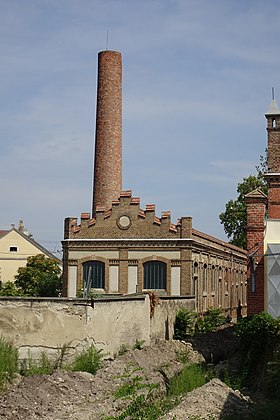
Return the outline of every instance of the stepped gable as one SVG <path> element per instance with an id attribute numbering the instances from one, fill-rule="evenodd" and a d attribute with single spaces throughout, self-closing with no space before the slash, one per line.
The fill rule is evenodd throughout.
<path id="1" fill-rule="evenodd" d="M 65 219 L 65 239 L 122 239 L 137 238 L 141 239 L 145 238 L 149 239 L 180 238 L 181 230 L 180 231 L 181 223 L 175 224 L 171 223 L 171 211 L 166 211 L 162 212 L 161 217 L 155 215 L 155 204 L 147 204 L 145 209 L 140 209 L 140 197 L 132 197 L 132 190 L 121 191 L 119 199 L 112 202 L 112 207 L 108 210 L 100 206 L 96 206 L 95 218 L 91 217 L 90 213 L 82 213 L 79 225 L 77 218 L 69 218 Z"/>

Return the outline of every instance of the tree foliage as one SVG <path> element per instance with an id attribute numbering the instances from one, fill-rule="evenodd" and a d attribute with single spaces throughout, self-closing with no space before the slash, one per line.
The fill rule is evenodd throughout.
<path id="1" fill-rule="evenodd" d="M 260 156 L 260 164 L 255 167 L 258 175 L 250 175 L 244 178 L 242 182 L 238 184 L 237 189 L 238 197 L 234 200 L 229 200 L 226 204 L 225 211 L 219 215 L 220 220 L 223 225 L 225 233 L 230 240 L 229 242 L 235 245 L 243 248 L 247 248 L 246 229 L 246 214 L 245 195 L 258 188 L 260 188 L 266 195 L 267 191 L 267 186 L 263 174 L 267 172 L 267 156 Z"/>
<path id="2" fill-rule="evenodd" d="M 10 281 L 9 281 L 5 283 L 0 282 L 0 296 L 20 296 L 22 293 L 19 291 L 14 282 Z"/>
<path id="3" fill-rule="evenodd" d="M 34 256 L 28 257 L 27 263 L 25 267 L 21 267 L 18 269 L 18 273 L 15 277 L 15 285 L 21 293 L 28 296 L 32 296 L 53 297 L 58 296 L 61 291 L 61 272 L 58 260 L 49 258 L 42 254 L 39 254 Z"/>

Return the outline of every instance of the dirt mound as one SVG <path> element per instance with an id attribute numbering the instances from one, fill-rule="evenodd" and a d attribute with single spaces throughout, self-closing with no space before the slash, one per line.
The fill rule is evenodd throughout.
<path id="1" fill-rule="evenodd" d="M 190 362 L 200 362 L 204 359 L 198 352 L 194 351 L 191 344 L 172 340 L 170 341 L 161 341 L 154 345 L 140 350 L 132 350 L 113 360 L 104 361 L 102 368 L 94 376 L 89 373 L 57 371 L 52 375 L 37 375 L 26 377 L 0 397 L 0 418 L 11 420 L 22 420 L 43 419 L 54 420 L 73 419 L 78 420 L 100 419 L 119 414 L 129 404 L 130 400 L 115 397 L 115 392 L 129 380 L 141 384 L 141 393 L 147 393 L 151 384 L 157 384 L 157 388 L 153 392 L 159 396 L 165 394 L 167 380 L 183 368 L 183 358 L 187 357 Z M 210 408 L 215 413 L 222 410 L 224 406 L 228 402 L 231 395 L 238 395 L 219 381 L 212 381 L 205 386 L 194 391 L 185 400 L 194 407 L 195 416 L 204 406 L 208 413 Z M 185 410 L 184 406 L 179 405 L 178 410 Z M 238 401 L 243 399 L 236 396 Z"/>
<path id="2" fill-rule="evenodd" d="M 215 419 L 220 419 L 226 416 L 230 416 L 237 413 L 245 416 L 250 411 L 250 402 L 248 398 L 243 396 L 239 391 L 234 391 L 218 379 L 214 379 L 201 387 L 196 389 L 185 396 L 180 404 L 172 410 L 166 415 L 161 418 L 164 420 L 172 420 L 176 417 L 176 420 L 185 420 L 191 418 L 199 418 L 204 419 L 208 418 Z"/>
<path id="3" fill-rule="evenodd" d="M 157 393 L 161 394 L 165 392 L 165 380 L 180 371 L 183 365 L 178 359 L 178 355 L 182 354 L 187 355 L 190 361 L 198 362 L 203 359 L 197 352 L 193 351 L 191 345 L 172 340 L 159 342 L 151 347 L 146 347 L 141 350 L 132 350 L 112 361 L 105 361 L 102 367 L 95 376 L 87 373 L 57 371 L 52 375 L 36 375 L 22 379 L 19 384 L 0 397 L 0 418 L 13 420 L 46 419 L 52 420 L 73 419 L 100 419 L 104 416 L 115 415 L 123 409 L 126 402 L 122 399 L 116 399 L 113 393 L 129 378 L 138 377 L 142 384 L 158 384 Z"/>

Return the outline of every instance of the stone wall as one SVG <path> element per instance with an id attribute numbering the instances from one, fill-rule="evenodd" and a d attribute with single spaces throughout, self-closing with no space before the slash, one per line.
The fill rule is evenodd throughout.
<path id="1" fill-rule="evenodd" d="M 136 295 L 127 297 L 108 297 L 94 300 L 61 298 L 0 298 L 0 315 L 1 335 L 15 344 L 19 349 L 20 358 L 25 359 L 30 353 L 34 358 L 39 357 L 42 351 L 48 354 L 55 354 L 65 343 L 69 348 L 69 356 L 92 344 L 97 348 L 102 350 L 109 357 L 119 352 L 122 345 L 133 346 L 137 340 L 142 341 L 147 345 L 157 338 L 173 338 L 173 324 L 177 309 L 182 306 L 194 307 L 194 298 L 166 299 L 161 299 L 150 318 L 150 300 L 148 295 Z"/>

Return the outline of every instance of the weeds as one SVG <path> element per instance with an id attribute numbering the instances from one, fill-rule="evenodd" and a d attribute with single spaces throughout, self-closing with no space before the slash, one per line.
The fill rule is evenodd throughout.
<path id="1" fill-rule="evenodd" d="M 189 349 L 184 349 L 186 350 L 178 351 L 176 353 L 176 359 L 177 361 L 182 363 L 185 364 L 189 362 L 190 353 Z"/>
<path id="2" fill-rule="evenodd" d="M 20 367 L 20 374 L 24 376 L 28 376 L 37 374 L 41 375 L 45 374 L 50 375 L 56 370 L 66 366 L 63 366 L 69 345 L 70 344 L 65 344 L 60 348 L 58 348 L 56 356 L 52 357 L 49 356 L 44 352 L 41 353 L 39 360 L 32 358 L 29 352 L 28 358 L 23 360 Z"/>
<path id="3" fill-rule="evenodd" d="M 186 308 L 183 307 L 179 309 L 176 315 L 174 326 L 174 338 L 180 340 L 185 340 L 189 337 L 193 336 L 197 334 L 201 334 L 213 331 L 218 327 L 226 323 L 226 319 L 221 308 L 209 308 L 204 316 L 198 317 L 196 313 Z"/>
<path id="4" fill-rule="evenodd" d="M 171 379 L 168 385 L 168 396 L 178 396 L 183 394 L 203 385 L 208 381 L 206 373 L 204 369 L 200 366 L 195 364 L 191 364 L 184 367 L 182 371 L 177 375 L 172 378 Z"/>
<path id="5" fill-rule="evenodd" d="M 12 344 L 2 337 L 0 337 L 0 390 L 4 390 L 8 382 L 12 382 L 18 372 L 18 351 Z"/>
<path id="6" fill-rule="evenodd" d="M 119 350 L 118 355 L 118 356 L 122 356 L 123 355 L 127 352 L 129 351 L 129 346 L 124 344 L 122 344 Z"/>
<path id="7" fill-rule="evenodd" d="M 244 371 L 244 376 L 242 385 L 250 386 L 254 389 L 260 390 L 269 397 L 279 398 L 280 394 L 279 388 L 280 382 L 280 328 L 279 319 L 275 319 L 270 315 L 266 313 L 259 313 L 247 319 L 241 319 L 237 324 L 237 334 L 241 340 L 241 348 Z M 257 374 L 258 381 L 255 380 Z"/>
<path id="8" fill-rule="evenodd" d="M 26 358 L 21 362 L 20 373 L 21 375 L 25 376 L 36 375 L 34 374 L 42 375 L 44 374 L 49 375 L 53 373 L 54 371 L 54 362 L 47 356 L 45 352 L 42 352 L 39 360 L 34 360 L 29 353 L 27 360 Z"/>
<path id="9" fill-rule="evenodd" d="M 140 420 L 138 419 L 152 420 L 156 419 L 168 412 L 172 408 L 179 403 L 179 396 L 194 389 L 199 386 L 201 386 L 207 382 L 207 376 L 204 369 L 196 365 L 187 365 L 182 371 L 167 383 L 167 395 L 156 400 L 153 392 L 158 386 L 154 384 L 150 384 L 143 382 L 143 378 L 138 375 L 134 377 L 126 375 L 127 381 L 117 389 L 114 395 L 117 398 L 131 399 L 131 403 L 123 410 L 121 414 L 115 417 L 107 417 L 107 420 L 111 419 L 124 420 L 128 418 L 132 420 Z M 139 396 L 139 390 L 141 394 Z"/>
<path id="10" fill-rule="evenodd" d="M 139 340 L 137 338 L 134 346 L 134 349 L 137 349 L 142 350 L 144 346 L 145 340 Z"/>
<path id="11" fill-rule="evenodd" d="M 70 370 L 75 371 L 82 371 L 87 372 L 93 374 L 95 374 L 100 367 L 102 362 L 102 350 L 97 350 L 92 344 L 90 347 L 77 356 L 76 357 L 70 368 Z"/>
<path id="12" fill-rule="evenodd" d="M 185 340 L 188 336 L 192 336 L 194 334 L 196 321 L 196 314 L 188 309 L 184 307 L 180 308 L 176 315 L 174 327 L 174 338 L 180 340 Z"/>
<path id="13" fill-rule="evenodd" d="M 212 331 L 213 331 L 218 327 L 226 323 L 226 318 L 223 314 L 223 310 L 220 308 L 209 308 L 206 313 L 203 317 L 197 319 L 196 326 L 196 332 L 201 334 L 202 333 L 206 333 Z"/>
<path id="14" fill-rule="evenodd" d="M 120 398 L 131 398 L 139 389 L 143 388 L 143 384 L 141 383 L 141 379 L 143 379 L 139 376 L 137 376 L 132 378 L 131 377 L 130 381 L 125 383 L 118 388 L 115 393 L 115 398 L 119 399 Z"/>

